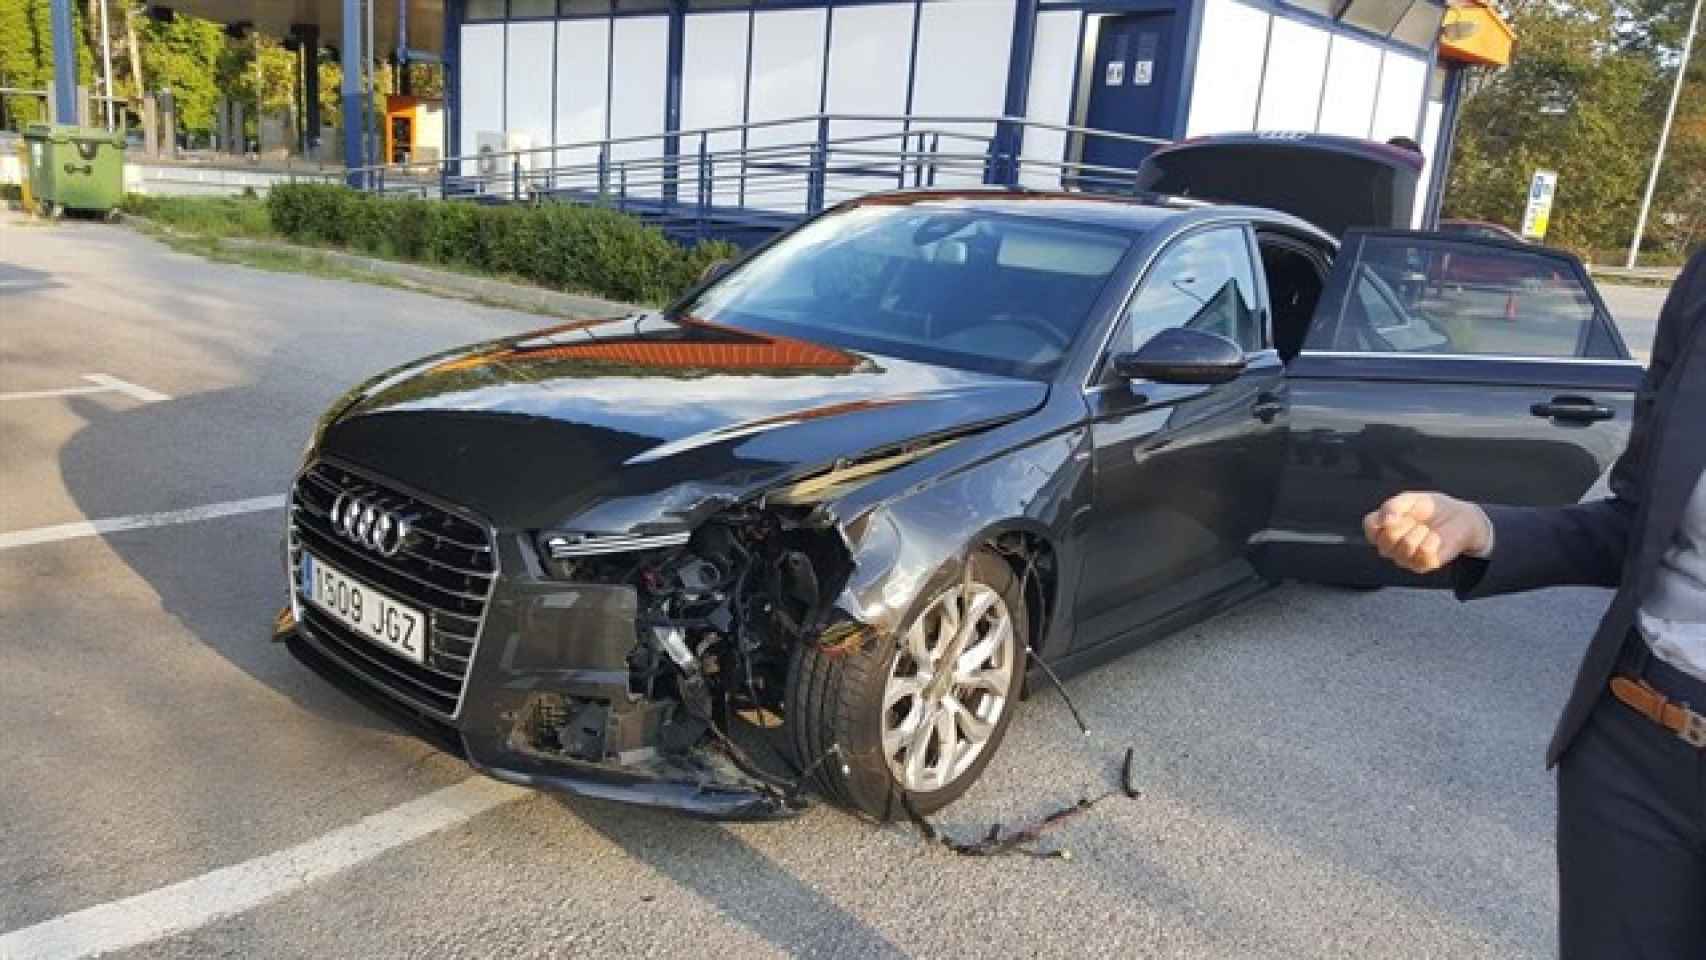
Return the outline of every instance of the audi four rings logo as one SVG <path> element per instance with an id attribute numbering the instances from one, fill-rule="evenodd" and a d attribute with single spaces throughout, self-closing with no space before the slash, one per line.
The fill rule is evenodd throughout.
<path id="1" fill-rule="evenodd" d="M 345 493 L 339 495 L 332 505 L 330 517 L 333 528 L 344 537 L 388 557 L 396 556 L 407 540 L 411 530 L 409 521 L 359 497 Z"/>

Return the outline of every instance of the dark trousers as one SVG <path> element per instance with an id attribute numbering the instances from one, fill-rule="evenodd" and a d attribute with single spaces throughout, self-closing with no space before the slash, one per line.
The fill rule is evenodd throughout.
<path id="1" fill-rule="evenodd" d="M 1560 880 L 1560 953 L 1563 960 L 1706 960 L 1706 755 L 1606 693 L 1559 765 L 1557 846 Z M 1650 656 L 1641 638 L 1632 637 L 1621 673 L 1639 675 L 1668 696 L 1706 714 L 1706 685 Z"/>

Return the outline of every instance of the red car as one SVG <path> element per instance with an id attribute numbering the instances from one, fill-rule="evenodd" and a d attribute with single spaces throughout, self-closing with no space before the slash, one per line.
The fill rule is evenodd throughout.
<path id="1" fill-rule="evenodd" d="M 1434 288 L 1444 285 L 1497 288 L 1517 293 L 1555 287 L 1562 279 L 1543 259 L 1524 257 L 1458 256 L 1446 251 L 1428 265 L 1427 276 Z M 1478 240 L 1492 240 L 1512 244 L 1533 245 L 1515 231 L 1496 223 L 1468 220 L 1442 220 L 1437 228 L 1440 234 Z"/>
<path id="2" fill-rule="evenodd" d="M 1528 242 L 1517 232 L 1500 224 L 1485 221 L 1454 219 L 1440 220 L 1437 228 L 1439 233 L 1483 239 L 1504 240 L 1515 243 Z"/>

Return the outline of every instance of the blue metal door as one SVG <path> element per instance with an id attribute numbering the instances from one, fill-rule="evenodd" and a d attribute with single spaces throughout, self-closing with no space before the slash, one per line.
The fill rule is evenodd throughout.
<path id="1" fill-rule="evenodd" d="M 1088 128 L 1161 138 L 1172 137 L 1170 98 L 1176 96 L 1173 78 L 1177 66 L 1170 61 L 1179 54 L 1171 44 L 1175 15 L 1170 11 L 1105 18 L 1101 23 L 1090 80 L 1092 85 L 1086 121 Z M 1153 149 L 1152 145 L 1088 136 L 1081 155 L 1084 163 L 1133 169 Z"/>

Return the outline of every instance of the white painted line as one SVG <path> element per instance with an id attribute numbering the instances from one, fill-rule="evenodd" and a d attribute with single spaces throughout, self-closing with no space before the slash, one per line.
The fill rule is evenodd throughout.
<path id="1" fill-rule="evenodd" d="M 169 395 L 105 374 L 83 374 L 82 379 L 95 385 L 91 386 L 0 393 L 0 401 L 40 399 L 85 395 L 107 392 L 116 392 L 124 394 L 142 403 L 155 403 L 171 400 Z"/>
<path id="2" fill-rule="evenodd" d="M 459 824 L 527 794 L 527 790 L 478 776 L 371 816 L 311 841 L 145 893 L 102 904 L 0 935 L 0 958 L 11 960 L 76 960 L 140 945 L 200 927 L 316 883 L 425 836 Z"/>
<path id="3" fill-rule="evenodd" d="M 81 378 L 117 392 L 123 393 L 142 403 L 154 403 L 171 400 L 170 396 L 103 373 L 86 374 Z"/>
<path id="4" fill-rule="evenodd" d="M 42 399 L 112 392 L 113 388 L 106 386 L 87 386 L 81 387 L 0 393 L 0 401 Z"/>
<path id="5" fill-rule="evenodd" d="M 206 505 L 178 510 L 75 522 L 0 533 L 0 551 L 45 543 L 107 534 L 122 531 L 187 523 L 276 509 L 284 506 L 286 498 L 283 494 Z"/>

